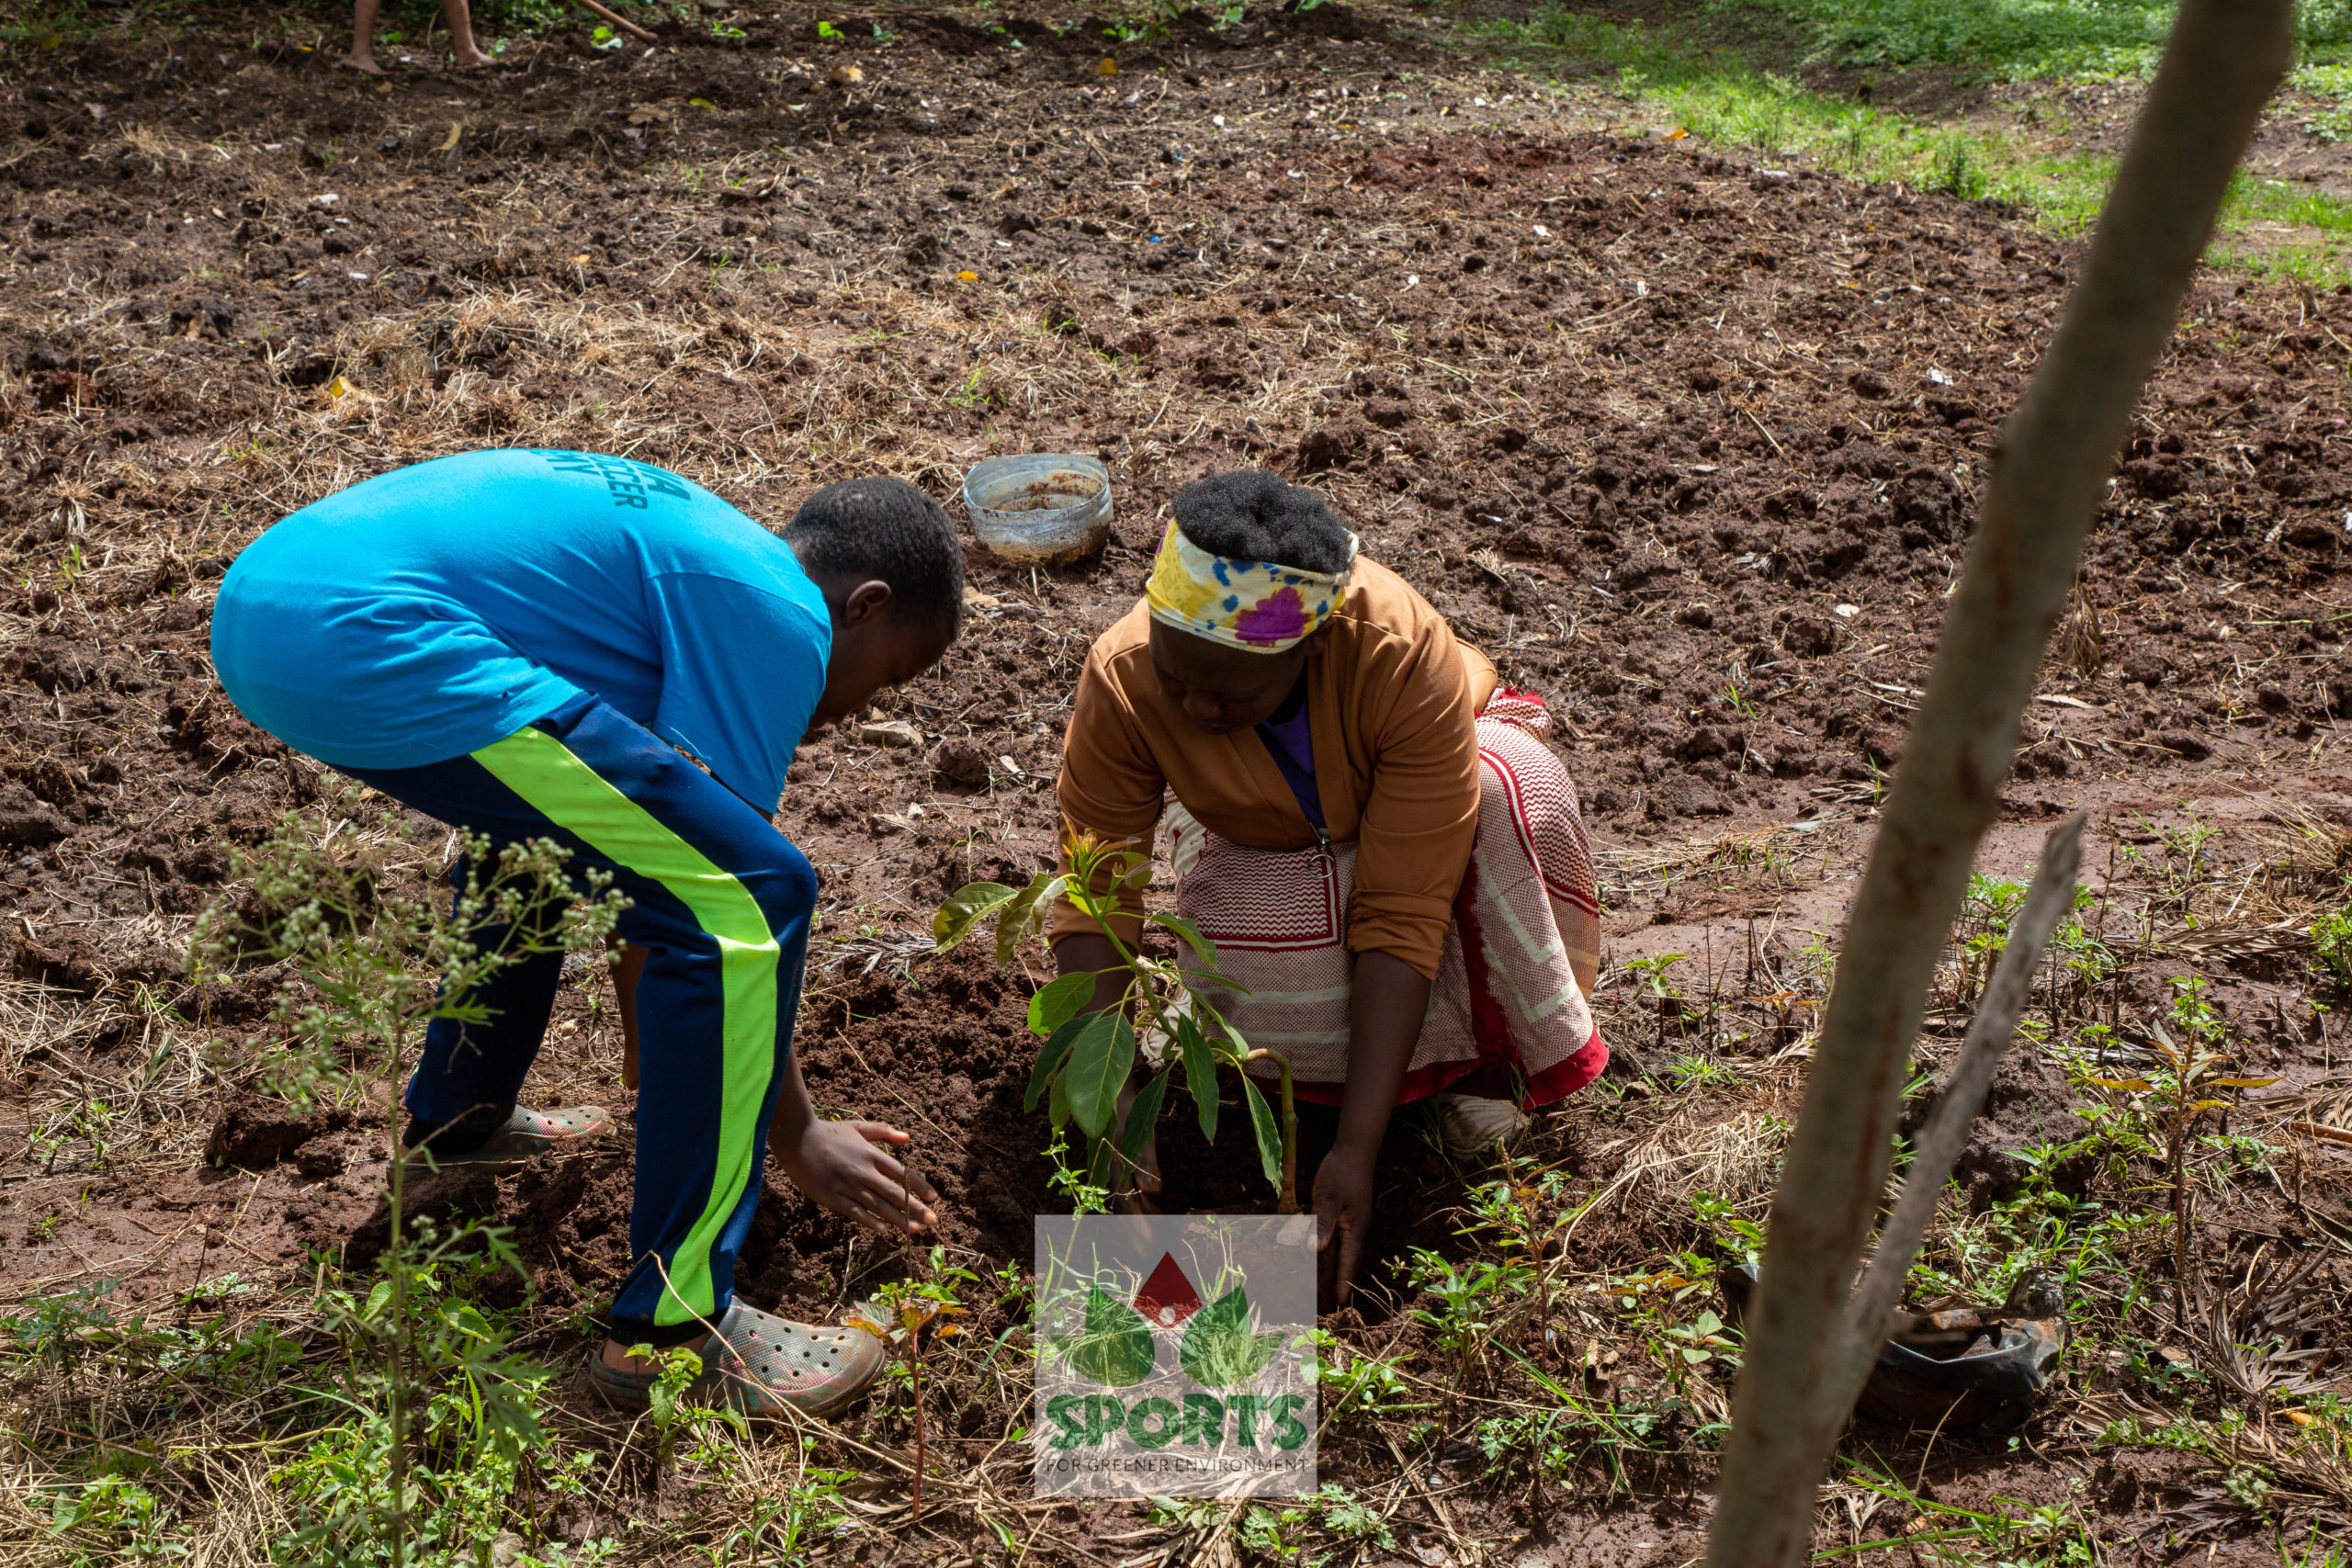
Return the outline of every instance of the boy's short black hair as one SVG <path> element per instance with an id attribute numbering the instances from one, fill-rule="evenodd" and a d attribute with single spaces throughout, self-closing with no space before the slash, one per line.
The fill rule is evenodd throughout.
<path id="1" fill-rule="evenodd" d="M 951 521 L 939 503 L 916 485 L 891 476 L 870 476 L 836 482 L 807 497 L 780 535 L 807 566 L 830 572 L 867 574 L 891 585 L 894 611 L 945 629 L 951 641 L 960 629 L 964 585 L 963 551 Z"/>
<path id="2" fill-rule="evenodd" d="M 1276 564 L 1318 573 L 1335 573 L 1349 565 L 1349 531 L 1317 491 L 1287 484 L 1266 470 L 1243 469 L 1209 476 L 1184 488 L 1174 500 L 1173 510 L 1179 528 L 1194 546 L 1220 557 Z"/>

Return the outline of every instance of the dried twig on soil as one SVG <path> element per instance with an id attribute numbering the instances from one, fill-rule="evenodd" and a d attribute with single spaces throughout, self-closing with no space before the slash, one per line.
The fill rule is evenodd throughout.
<path id="1" fill-rule="evenodd" d="M 1979 841 L 1995 816 L 2022 712 L 2131 412 L 2169 334 L 2243 149 L 2289 59 L 2290 6 L 2282 0 L 2190 0 L 2181 7 L 2061 328 L 2005 435 L 1976 535 L 1848 927 L 1849 939 L 1775 1210 L 1708 1550 L 1712 1568 L 1792 1564 L 1804 1559 L 1823 1463 L 1853 1396 L 1833 1328 L 1879 1203 L 1910 1045 Z"/>
<path id="2" fill-rule="evenodd" d="M 651 32 L 620 16 L 596 0 L 578 0 L 584 7 L 634 36 L 649 43 L 659 41 Z"/>

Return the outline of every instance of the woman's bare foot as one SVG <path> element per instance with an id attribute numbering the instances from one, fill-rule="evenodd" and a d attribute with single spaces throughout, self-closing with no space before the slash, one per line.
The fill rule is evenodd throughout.
<path id="1" fill-rule="evenodd" d="M 382 76 L 387 73 L 374 59 L 371 51 L 355 47 L 351 53 L 338 63 L 343 67 L 374 76 Z"/>
<path id="2" fill-rule="evenodd" d="M 473 69 L 491 65 L 495 62 L 492 57 L 477 48 L 469 47 L 455 52 L 454 57 L 455 66 L 459 69 Z"/>

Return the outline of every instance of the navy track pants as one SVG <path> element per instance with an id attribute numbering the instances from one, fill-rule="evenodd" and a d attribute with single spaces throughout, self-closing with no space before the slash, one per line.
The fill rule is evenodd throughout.
<path id="1" fill-rule="evenodd" d="M 598 699 L 583 695 L 506 739 L 463 757 L 413 769 L 343 771 L 426 815 L 503 843 L 544 837 L 571 851 L 574 874 L 599 867 L 633 903 L 618 919 L 618 935 L 648 954 L 636 993 L 641 1056 L 630 1248 L 635 1261 L 612 1306 L 613 1333 L 621 1342 L 684 1343 L 724 1312 L 732 1296 L 734 1264 L 759 1195 L 767 1129 L 786 1064 L 818 886 L 808 862 L 763 816 L 646 729 Z M 405 1102 L 443 1149 L 480 1141 L 509 1116 L 541 1043 L 560 978 L 560 954 L 549 953 L 506 967 L 473 998 L 492 1013 L 488 1022 L 433 1021 Z"/>

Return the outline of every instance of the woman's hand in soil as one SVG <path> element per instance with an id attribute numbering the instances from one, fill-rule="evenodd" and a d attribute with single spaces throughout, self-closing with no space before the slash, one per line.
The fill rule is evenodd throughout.
<path id="1" fill-rule="evenodd" d="M 1377 1163 L 1377 1147 L 1358 1150 L 1343 1144 L 1336 1146 L 1324 1157 L 1314 1177 L 1313 1201 L 1319 1238 L 1318 1295 L 1335 1311 L 1347 1303 L 1372 1216 Z"/>
<path id="2" fill-rule="evenodd" d="M 1346 1304 L 1371 1221 L 1378 1152 L 1427 1010 L 1430 982 L 1404 960 L 1376 949 L 1358 955 L 1353 986 L 1349 1065 L 1337 1140 L 1316 1173 L 1312 1198 L 1321 1240 L 1320 1296 L 1334 1311 Z"/>
<path id="3" fill-rule="evenodd" d="M 920 1232 L 935 1224 L 936 1190 L 919 1175 L 909 1171 L 887 1149 L 909 1142 L 909 1134 L 878 1122 L 808 1120 L 795 1139 L 778 1141 L 777 1159 L 795 1184 L 819 1206 L 893 1239 Z"/>

